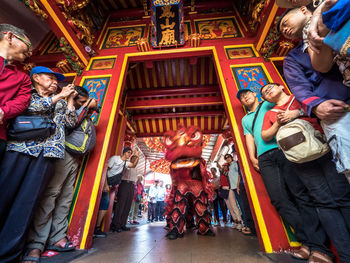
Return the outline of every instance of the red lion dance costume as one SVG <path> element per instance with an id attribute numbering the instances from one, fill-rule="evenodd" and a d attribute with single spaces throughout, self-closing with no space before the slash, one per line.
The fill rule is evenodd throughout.
<path id="1" fill-rule="evenodd" d="M 173 185 L 169 201 L 166 208 L 166 212 L 169 229 L 167 236 L 170 239 L 175 239 L 179 237 L 183 237 L 185 223 L 187 228 L 194 226 L 193 216 L 195 215 L 198 229 L 198 234 L 214 236 L 215 235 L 210 228 L 211 220 L 211 216 L 208 203 L 208 199 L 212 197 L 213 193 L 213 187 L 209 180 L 211 175 L 206 169 L 206 161 L 201 157 L 202 153 L 202 141 L 203 137 L 202 133 L 198 127 L 192 126 L 188 128 L 182 127 L 177 131 L 169 131 L 164 134 L 165 140 L 165 146 L 167 150 L 165 157 L 171 163 L 170 168 L 170 173 Z"/>

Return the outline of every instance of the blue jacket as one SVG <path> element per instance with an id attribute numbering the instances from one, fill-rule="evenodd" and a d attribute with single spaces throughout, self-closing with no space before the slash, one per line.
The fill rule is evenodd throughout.
<path id="1" fill-rule="evenodd" d="M 336 65 L 327 73 L 323 74 L 314 70 L 312 67 L 309 54 L 302 51 L 303 41 L 285 57 L 283 68 L 285 78 L 290 89 L 297 99 L 302 103 L 304 108 L 309 116 L 311 115 L 312 108 L 326 100 L 331 99 L 335 99 L 344 101 L 348 103 L 350 100 L 350 88 L 342 84 L 343 78 Z"/>

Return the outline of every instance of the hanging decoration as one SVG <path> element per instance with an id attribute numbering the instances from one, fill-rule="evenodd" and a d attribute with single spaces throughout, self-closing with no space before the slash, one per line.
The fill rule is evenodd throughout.
<path id="1" fill-rule="evenodd" d="M 56 65 L 57 68 L 63 73 L 68 73 L 72 71 L 72 69 L 67 59 L 63 59 L 63 60 L 58 61 Z"/>
<path id="2" fill-rule="evenodd" d="M 190 35 L 189 38 L 189 43 L 190 47 L 199 47 L 201 41 L 202 35 L 197 33 L 194 33 Z"/>
<path id="3" fill-rule="evenodd" d="M 169 174 L 170 172 L 170 162 L 164 159 L 161 159 L 154 161 L 150 163 L 150 169 L 154 172 L 165 174 Z"/>
<path id="4" fill-rule="evenodd" d="M 165 152 L 165 147 L 163 141 L 164 140 L 160 137 L 148 137 L 143 139 L 147 147 L 158 152 Z M 205 148 L 208 144 L 210 140 L 211 135 L 203 135 L 203 139 L 202 148 Z"/>
<path id="5" fill-rule="evenodd" d="M 130 147 L 135 142 L 136 138 L 137 137 L 133 134 L 127 132 L 124 137 L 124 147 Z"/>
<path id="6" fill-rule="evenodd" d="M 182 0 L 152 0 L 152 18 L 151 23 L 152 27 L 151 31 L 152 37 L 152 46 L 157 48 L 166 47 L 176 47 L 185 44 L 184 27 L 183 4 Z"/>
<path id="7" fill-rule="evenodd" d="M 136 42 L 138 50 L 138 51 L 143 52 L 145 52 L 150 51 L 150 47 L 149 42 L 147 38 L 141 38 L 136 41 Z"/>
<path id="8" fill-rule="evenodd" d="M 288 41 L 281 41 L 279 44 L 279 46 L 276 52 L 277 55 L 280 56 L 286 56 L 290 50 L 291 51 L 294 47 L 294 44 Z"/>
<path id="9" fill-rule="evenodd" d="M 144 141 L 148 148 L 149 148 L 158 152 L 164 152 L 165 150 L 164 144 L 163 143 L 160 137 L 146 137 L 148 138 L 144 138 Z"/>
<path id="10" fill-rule="evenodd" d="M 228 130 L 223 131 L 222 135 L 223 137 L 229 144 L 233 142 L 232 133 L 230 129 L 226 129 Z"/>

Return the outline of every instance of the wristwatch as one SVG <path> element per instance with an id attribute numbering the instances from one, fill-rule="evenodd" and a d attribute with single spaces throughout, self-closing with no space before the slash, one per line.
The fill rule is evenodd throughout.
<path id="1" fill-rule="evenodd" d="M 303 116 L 304 115 L 304 111 L 301 109 L 299 109 L 299 116 Z"/>

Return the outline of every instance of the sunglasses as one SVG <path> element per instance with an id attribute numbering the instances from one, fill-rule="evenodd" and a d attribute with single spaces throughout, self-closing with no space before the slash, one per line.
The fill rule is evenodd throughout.
<path id="1" fill-rule="evenodd" d="M 28 50 L 29 52 L 32 45 L 32 43 L 22 37 L 21 37 L 17 35 L 12 32 L 11 32 L 13 36 L 20 40 L 26 44 L 28 48 Z M 9 31 L 7 32 L 1 32 L 4 34 L 10 33 Z"/>
<path id="2" fill-rule="evenodd" d="M 224 160 L 228 160 L 226 159 L 231 158 L 231 156 L 226 156 L 225 155 Z"/>

